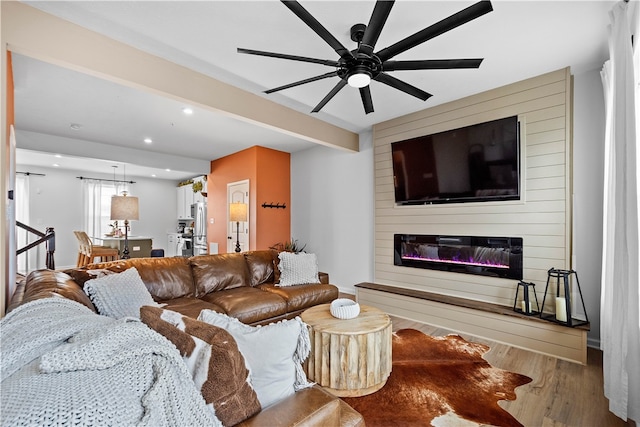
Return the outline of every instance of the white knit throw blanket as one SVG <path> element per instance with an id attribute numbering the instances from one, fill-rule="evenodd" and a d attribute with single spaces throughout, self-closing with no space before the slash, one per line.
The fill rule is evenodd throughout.
<path id="1" fill-rule="evenodd" d="M 206 403 L 196 388 L 177 349 L 167 340 L 136 319 L 128 318 L 118 320 L 97 315 L 79 303 L 63 298 L 54 298 L 33 301 L 18 307 L 0 321 L 1 346 L 0 351 L 0 423 L 6 425 L 161 426 L 222 426 Z"/>

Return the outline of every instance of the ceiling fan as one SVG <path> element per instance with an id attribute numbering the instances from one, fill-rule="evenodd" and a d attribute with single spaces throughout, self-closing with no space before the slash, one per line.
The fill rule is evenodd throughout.
<path id="1" fill-rule="evenodd" d="M 407 70 L 450 69 L 478 68 L 484 59 L 447 59 L 425 60 L 390 60 L 395 56 L 479 17 L 493 10 L 491 1 L 480 1 L 440 21 L 381 50 L 374 52 L 374 48 L 395 1 L 377 1 L 368 25 L 356 24 L 351 27 L 350 36 L 359 46 L 351 51 L 344 46 L 298 2 L 281 0 L 283 4 L 295 14 L 337 52 L 340 58 L 336 60 L 329 60 L 248 49 L 238 48 L 236 52 L 248 54 L 313 63 L 334 67 L 334 71 L 267 90 L 267 94 L 323 79 L 337 76 L 341 79 L 311 112 L 319 112 L 346 84 L 359 89 L 366 115 L 374 111 L 369 84 L 372 79 L 425 101 L 432 95 L 387 73 L 392 71 Z"/>

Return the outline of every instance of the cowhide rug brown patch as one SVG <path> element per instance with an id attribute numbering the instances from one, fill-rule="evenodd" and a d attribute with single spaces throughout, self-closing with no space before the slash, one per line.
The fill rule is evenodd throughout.
<path id="1" fill-rule="evenodd" d="M 493 367 L 481 356 L 490 350 L 486 345 L 468 342 L 459 336 L 432 337 L 414 329 L 403 329 L 394 333 L 392 347 L 392 372 L 383 389 L 367 396 L 342 398 L 364 416 L 367 427 L 390 426 L 471 426 L 476 425 L 509 426 L 523 426 L 517 420 L 496 403 L 500 400 L 512 400 L 516 399 L 515 388 L 530 382 L 532 378 Z"/>

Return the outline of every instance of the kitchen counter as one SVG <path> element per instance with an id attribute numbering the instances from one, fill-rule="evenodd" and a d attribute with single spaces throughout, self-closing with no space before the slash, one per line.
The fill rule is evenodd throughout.
<path id="1" fill-rule="evenodd" d="M 92 239 L 97 239 L 105 241 L 110 241 L 125 240 L 124 236 L 119 237 L 111 236 L 107 236 L 103 237 L 92 237 Z M 152 239 L 151 237 L 145 236 L 134 236 L 130 235 L 129 237 L 128 235 L 128 240 L 141 240 Z"/>
<path id="2" fill-rule="evenodd" d="M 134 258 L 151 257 L 152 242 L 152 238 L 145 236 L 128 236 L 129 257 Z M 101 240 L 104 246 L 106 246 L 118 249 L 121 257 L 124 250 L 125 242 L 125 237 L 93 237 L 93 240 Z"/>

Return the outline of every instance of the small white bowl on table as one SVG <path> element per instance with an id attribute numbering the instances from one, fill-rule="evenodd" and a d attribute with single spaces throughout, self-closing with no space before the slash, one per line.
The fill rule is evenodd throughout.
<path id="1" fill-rule="evenodd" d="M 330 308 L 330 313 L 335 317 L 341 319 L 350 319 L 354 318 L 358 316 L 360 312 L 360 306 L 357 302 L 350 299 L 344 298 L 338 298 L 331 303 Z"/>

